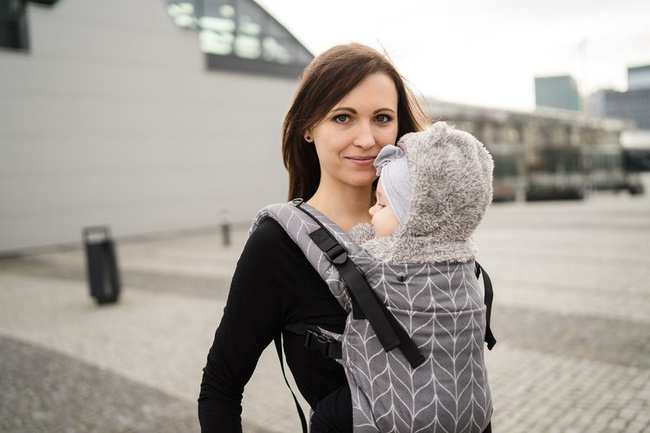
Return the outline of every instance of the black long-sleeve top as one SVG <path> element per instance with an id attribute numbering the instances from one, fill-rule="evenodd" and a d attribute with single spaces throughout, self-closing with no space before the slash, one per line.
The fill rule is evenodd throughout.
<path id="1" fill-rule="evenodd" d="M 298 247 L 276 221 L 267 218 L 256 230 L 249 239 L 238 262 L 232 281 L 229 295 L 221 322 L 217 329 L 204 372 L 199 399 L 199 416 L 202 433 L 241 433 L 241 403 L 244 386 L 248 382 L 263 351 L 283 329 L 285 325 L 295 323 L 314 324 L 339 333 L 343 331 L 346 314 L 317 272 L 311 265 Z M 300 392 L 312 408 L 325 396 L 347 383 L 343 369 L 338 363 L 304 347 L 304 337 L 288 332 L 283 332 L 286 360 Z"/>

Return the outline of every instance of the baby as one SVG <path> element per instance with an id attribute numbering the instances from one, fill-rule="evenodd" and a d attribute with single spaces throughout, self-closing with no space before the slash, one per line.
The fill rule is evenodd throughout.
<path id="1" fill-rule="evenodd" d="M 402 324 L 408 323 L 407 330 L 428 362 L 412 370 L 410 384 L 396 382 L 394 372 L 406 368 L 398 353 L 366 350 L 367 354 L 354 349 L 352 341 L 357 335 L 367 336 L 371 330 L 367 321 L 351 319 L 347 325 L 344 349 L 349 386 L 337 390 L 318 404 L 311 419 L 312 433 L 351 431 L 354 419 L 354 431 L 401 431 L 490 432 L 492 404 L 483 357 L 486 321 L 483 295 L 474 272 L 475 247 L 471 237 L 491 202 L 493 161 L 483 144 L 468 133 L 450 128 L 443 122 L 437 122 L 428 130 L 403 136 L 397 146 L 384 146 L 375 160 L 379 180 L 376 195 L 376 204 L 370 209 L 371 223 L 355 226 L 348 234 L 380 267 L 361 264 L 369 284 Z"/>
<path id="2" fill-rule="evenodd" d="M 390 145 L 383 148 L 376 160 L 375 164 L 380 176 L 376 192 L 376 204 L 369 209 L 371 217 L 371 222 L 374 232 L 374 237 L 378 238 L 392 235 L 400 224 L 405 222 L 406 215 L 410 202 L 410 177 L 407 162 L 403 150 L 395 146 Z"/>

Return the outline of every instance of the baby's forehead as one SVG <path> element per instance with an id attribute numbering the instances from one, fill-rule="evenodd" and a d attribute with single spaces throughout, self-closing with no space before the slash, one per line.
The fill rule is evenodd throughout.
<path id="1" fill-rule="evenodd" d="M 382 196 L 383 197 L 385 195 L 383 189 L 381 182 L 378 182 L 377 187 L 375 193 L 376 197 Z"/>

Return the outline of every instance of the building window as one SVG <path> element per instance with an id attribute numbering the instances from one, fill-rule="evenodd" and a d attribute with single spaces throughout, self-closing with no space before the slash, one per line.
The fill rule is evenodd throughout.
<path id="1" fill-rule="evenodd" d="M 0 0 L 0 47 L 22 50 L 28 50 L 29 46 L 26 16 L 26 6 L 27 0 Z"/>
<path id="2" fill-rule="evenodd" d="M 199 49 L 206 54 L 208 69 L 232 70 L 298 78 L 304 68 L 313 58 L 312 54 L 266 11 L 251 0 L 168 0 L 168 13 L 176 24 L 182 27 L 199 31 Z"/>

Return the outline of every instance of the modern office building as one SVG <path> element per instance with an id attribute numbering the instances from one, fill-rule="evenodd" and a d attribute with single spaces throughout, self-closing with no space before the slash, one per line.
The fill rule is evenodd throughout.
<path id="1" fill-rule="evenodd" d="M 601 116 L 633 120 L 638 128 L 643 129 L 650 129 L 650 65 L 646 65 L 628 68 L 628 91 L 622 92 L 610 89 L 600 90 L 589 96 L 586 106 L 586 110 L 591 114 Z"/>
<path id="2" fill-rule="evenodd" d="M 156 0 L 18 0 L 0 2 L 0 254 L 29 247 L 80 241 L 83 227 L 108 224 L 116 236 L 219 224 L 226 214 L 231 221 L 250 221 L 256 210 L 269 202 L 286 200 L 287 178 L 281 159 L 280 140 L 282 120 L 298 83 L 299 75 L 313 55 L 282 26 L 252 0 L 202 1 Z"/>
<path id="3" fill-rule="evenodd" d="M 536 106 L 580 111 L 580 98 L 576 81 L 570 76 L 547 76 L 545 77 L 535 77 L 535 86 Z"/>
<path id="4" fill-rule="evenodd" d="M 631 91 L 650 89 L 650 65 L 644 65 L 642 66 L 628 67 L 628 90 Z"/>

